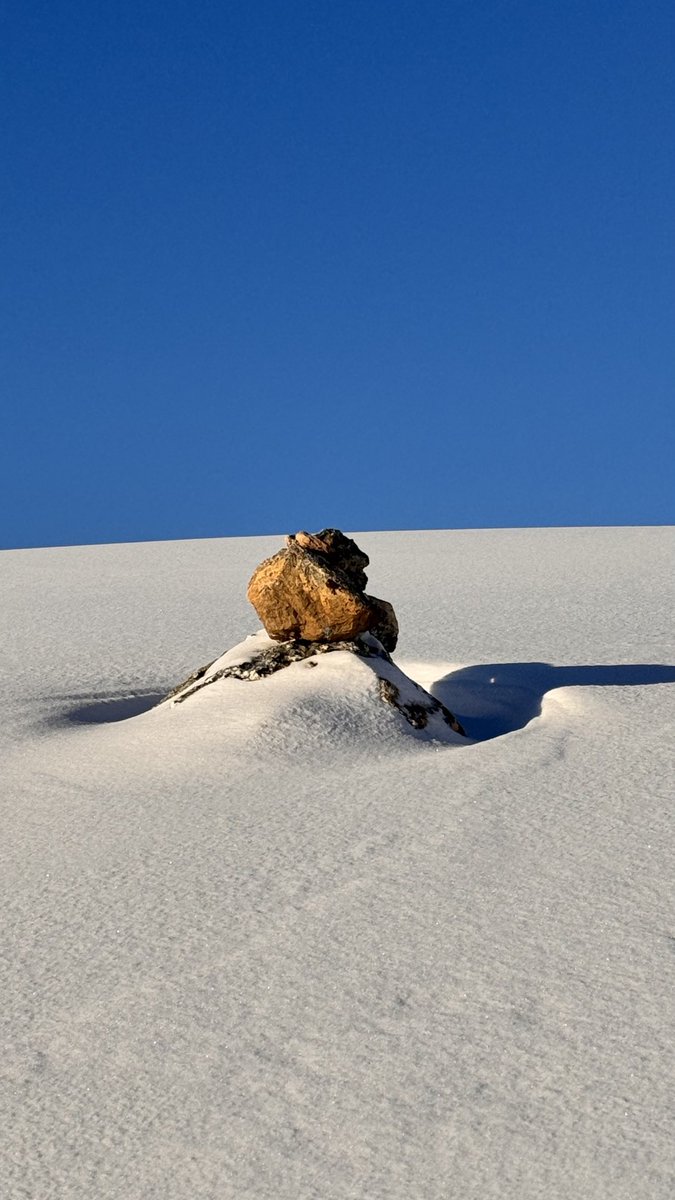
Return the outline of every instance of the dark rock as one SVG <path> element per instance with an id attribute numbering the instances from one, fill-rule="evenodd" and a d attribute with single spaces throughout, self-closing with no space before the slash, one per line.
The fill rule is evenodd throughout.
<path id="1" fill-rule="evenodd" d="M 418 729 L 426 728 L 431 715 L 439 714 L 447 725 L 455 732 L 466 737 L 466 732 L 460 723 L 444 705 L 417 685 L 414 685 L 420 694 L 419 699 L 404 701 L 401 696 L 399 688 L 390 679 L 380 677 L 379 682 L 379 691 L 381 699 L 401 712 L 410 725 Z"/>
<path id="2" fill-rule="evenodd" d="M 369 557 L 357 545 L 354 540 L 345 535 L 339 529 L 329 528 L 321 531 L 317 534 L 312 534 L 302 531 L 287 538 L 287 545 L 296 544 L 321 556 L 327 564 L 337 567 L 350 581 L 358 591 L 364 591 L 367 584 L 365 569 L 369 564 Z"/>

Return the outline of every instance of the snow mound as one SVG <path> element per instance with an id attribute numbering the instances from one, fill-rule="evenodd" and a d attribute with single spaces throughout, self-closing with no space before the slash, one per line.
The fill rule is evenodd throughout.
<path id="1" fill-rule="evenodd" d="M 260 746 L 304 745 L 313 750 L 333 748 L 345 741 L 353 751 L 355 740 L 367 744 L 395 741 L 407 735 L 419 741 L 466 745 L 470 742 L 448 709 L 396 666 L 377 639 L 366 633 L 353 642 L 327 644 L 278 643 L 261 630 L 197 671 L 170 693 L 158 708 L 172 718 L 189 712 L 193 721 L 212 725 L 215 719 L 231 737 L 252 737 Z"/>

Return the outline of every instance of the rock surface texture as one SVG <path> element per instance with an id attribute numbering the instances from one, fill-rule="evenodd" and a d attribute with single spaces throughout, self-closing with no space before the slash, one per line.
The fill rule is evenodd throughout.
<path id="1" fill-rule="evenodd" d="M 286 547 L 260 564 L 250 580 L 247 595 L 270 637 L 276 640 L 327 643 L 349 641 L 366 632 L 371 633 L 389 652 L 395 648 L 398 636 L 398 624 L 392 606 L 387 602 L 366 594 L 368 556 L 352 540 L 337 529 L 325 529 L 316 535 L 302 531 L 286 538 Z"/>

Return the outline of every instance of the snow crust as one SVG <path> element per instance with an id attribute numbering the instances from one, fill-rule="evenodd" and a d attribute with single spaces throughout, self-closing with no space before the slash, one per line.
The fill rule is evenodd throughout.
<path id="1" fill-rule="evenodd" d="M 3 687 L 1 817 L 0 1194 L 10 1200 L 256 1198 L 669 1198 L 675 1193 L 675 955 L 673 529 L 649 528 L 355 534 L 371 558 L 369 589 L 392 600 L 402 629 L 395 662 L 457 714 L 474 741 L 465 747 L 412 736 L 399 714 L 368 700 L 365 664 L 331 653 L 318 669 L 251 683 L 225 679 L 179 707 L 153 707 L 179 681 L 257 627 L 244 593 L 252 569 L 281 542 L 268 538 L 2 552 L 0 556 L 0 635 Z"/>

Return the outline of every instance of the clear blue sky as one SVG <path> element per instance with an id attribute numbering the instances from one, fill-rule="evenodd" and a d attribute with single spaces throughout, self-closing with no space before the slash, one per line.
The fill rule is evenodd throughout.
<path id="1" fill-rule="evenodd" d="M 675 448 L 675 8 L 670 0 L 169 0 L 8 1 L 1 24 L 2 188 L 2 433 L 0 439 L 0 543 L 3 547 L 263 533 L 333 524 L 358 529 L 674 522 Z"/>

